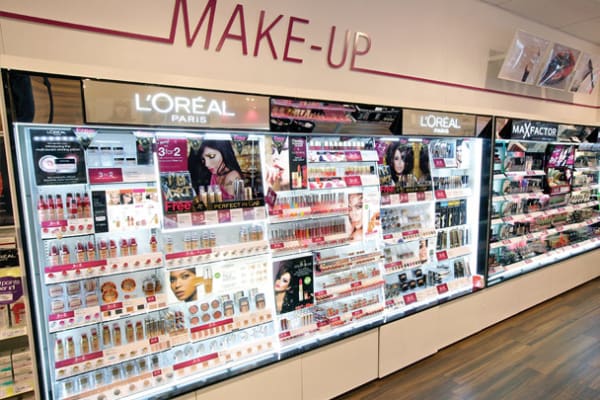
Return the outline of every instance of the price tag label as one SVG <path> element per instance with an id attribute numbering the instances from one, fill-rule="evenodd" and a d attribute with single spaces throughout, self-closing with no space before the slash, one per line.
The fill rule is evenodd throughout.
<path id="1" fill-rule="evenodd" d="M 437 199 L 445 199 L 447 198 L 446 191 L 444 190 L 435 190 L 435 195 Z"/>
<path id="2" fill-rule="evenodd" d="M 437 260 L 440 261 L 446 260 L 448 259 L 448 255 L 447 251 L 444 250 L 444 251 L 437 252 L 436 255 Z"/>
<path id="3" fill-rule="evenodd" d="M 436 287 L 438 294 L 443 294 L 449 291 L 448 286 L 446 283 L 444 283 L 437 286 Z"/>
<path id="4" fill-rule="evenodd" d="M 408 305 L 409 305 L 417 301 L 417 297 L 415 293 L 409 293 L 411 294 L 404 295 L 403 298 L 405 304 Z"/>
<path id="5" fill-rule="evenodd" d="M 423 201 L 426 199 L 426 195 L 425 192 L 417 192 L 416 194 L 418 202 L 419 201 Z"/>

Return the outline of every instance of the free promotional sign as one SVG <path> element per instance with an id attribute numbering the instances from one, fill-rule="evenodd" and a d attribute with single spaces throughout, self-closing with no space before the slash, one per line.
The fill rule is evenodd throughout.
<path id="1" fill-rule="evenodd" d="M 85 108 L 85 119 L 87 123 L 99 123 L 162 126 L 265 130 L 269 130 L 269 97 L 252 95 L 184 89 L 168 87 L 88 80 L 84 80 L 83 89 Z"/>

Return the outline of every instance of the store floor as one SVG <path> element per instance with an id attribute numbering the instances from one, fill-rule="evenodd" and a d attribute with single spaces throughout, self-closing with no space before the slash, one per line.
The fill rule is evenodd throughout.
<path id="1" fill-rule="evenodd" d="M 500 323 L 451 346 L 424 360 L 384 378 L 365 385 L 337 398 L 337 400 L 398 400 L 402 399 L 421 400 L 511 399 L 526 400 L 585 400 L 600 399 L 600 277 L 581 286 Z"/>

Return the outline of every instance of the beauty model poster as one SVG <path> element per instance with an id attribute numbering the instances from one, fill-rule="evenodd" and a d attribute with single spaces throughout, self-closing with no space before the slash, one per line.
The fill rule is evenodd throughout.
<path id="1" fill-rule="evenodd" d="M 430 167 L 428 145 L 423 142 L 410 142 L 405 140 L 393 141 L 382 141 L 376 142 L 375 147 L 379 156 L 378 168 L 379 176 L 382 193 L 406 193 L 427 191 L 431 190 L 431 184 Z"/>
<path id="2" fill-rule="evenodd" d="M 273 274 L 274 280 L 273 287 L 277 314 L 283 314 L 307 307 L 312 306 L 314 302 L 313 298 L 314 294 L 313 283 L 313 257 L 310 255 L 273 262 Z"/>
<path id="3" fill-rule="evenodd" d="M 258 140 L 239 135 L 232 135 L 231 139 L 213 139 L 211 136 L 200 136 L 182 138 L 162 137 L 157 140 L 157 148 L 163 209 L 166 220 L 166 226 L 170 226 L 168 222 L 170 216 L 174 216 L 204 211 L 242 209 L 264 206 L 264 197 L 260 153 L 260 144 Z M 196 220 L 192 217 L 192 225 L 199 225 L 207 222 Z"/>
<path id="4" fill-rule="evenodd" d="M 499 73 L 498 78 L 503 79 L 530 84 L 534 84 L 542 66 L 542 61 L 550 46 L 550 42 L 546 40 L 522 31 L 517 31 L 513 39 L 511 46 L 507 52 L 504 62 Z"/>
<path id="5" fill-rule="evenodd" d="M 276 192 L 290 190 L 291 177 L 290 174 L 290 156 L 289 141 L 290 137 L 286 135 L 277 135 L 273 136 L 268 136 L 265 138 L 266 158 L 266 186 Z"/>

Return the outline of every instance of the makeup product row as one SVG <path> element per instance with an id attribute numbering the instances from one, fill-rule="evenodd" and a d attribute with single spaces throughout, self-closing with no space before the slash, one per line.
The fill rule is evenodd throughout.
<path id="1" fill-rule="evenodd" d="M 367 165 L 351 165 L 347 166 L 338 167 L 330 166 L 312 166 L 308 168 L 309 178 L 312 180 L 320 178 L 332 178 L 348 176 L 370 175 L 374 172 L 372 167 Z"/>
<path id="2" fill-rule="evenodd" d="M 597 156 L 593 155 L 594 156 L 589 156 L 584 154 L 580 154 L 579 151 L 575 159 L 575 164 L 573 165 L 577 168 L 590 168 L 597 167 L 598 165 L 598 161 Z"/>
<path id="3" fill-rule="evenodd" d="M 494 208 L 494 214 L 499 216 L 504 217 L 541 211 L 547 209 L 547 198 L 534 198 L 532 199 L 523 199 L 516 201 L 508 201 L 494 202 L 493 206 Z"/>
<path id="4" fill-rule="evenodd" d="M 423 261 L 417 254 L 408 247 L 404 246 L 399 246 L 395 248 L 395 252 L 392 247 L 384 247 L 384 259 L 386 264 L 393 264 L 401 261 L 401 268 L 404 269 L 411 268 L 422 265 L 426 261 L 426 257 Z"/>
<path id="5" fill-rule="evenodd" d="M 503 162 L 505 172 L 519 172 L 537 170 L 543 170 L 543 154 L 536 156 L 528 155 L 524 157 L 507 157 Z"/>
<path id="6" fill-rule="evenodd" d="M 436 229 L 445 228 L 453 226 L 466 224 L 466 213 L 467 209 L 466 205 L 467 203 L 465 199 L 447 202 L 437 202 L 435 205 L 435 225 Z"/>
<path id="7" fill-rule="evenodd" d="M 341 285 L 345 285 L 349 284 L 353 282 L 358 282 L 366 280 L 370 278 L 376 277 L 380 275 L 380 271 L 379 267 L 375 266 L 370 268 L 365 268 L 357 270 L 348 271 L 341 273 L 329 276 L 325 279 L 321 279 L 317 286 L 317 290 L 320 290 L 330 288 Z M 360 287 L 356 288 L 360 290 Z"/>
<path id="8" fill-rule="evenodd" d="M 592 192 L 588 190 L 581 190 L 583 191 L 576 192 L 572 192 L 570 196 L 569 203 L 572 204 L 579 204 L 586 203 L 592 200 Z M 597 198 L 597 195 L 593 195 L 594 199 Z"/>
<path id="9" fill-rule="evenodd" d="M 356 251 L 352 251 L 344 254 L 334 254 L 330 256 L 324 256 L 323 253 L 317 252 L 316 255 L 316 261 L 315 268 L 319 273 L 324 274 L 355 267 L 359 267 L 374 263 L 381 259 L 381 253 L 377 251 L 361 249 Z"/>
<path id="10" fill-rule="evenodd" d="M 381 222 L 383 231 L 387 233 L 391 232 L 395 232 L 417 230 L 425 227 L 426 222 L 423 218 L 423 210 L 416 208 L 408 208 L 390 208 L 381 210 Z"/>
<path id="11" fill-rule="evenodd" d="M 282 242 L 320 238 L 332 235 L 342 234 L 346 232 L 346 223 L 345 219 L 337 219 L 333 220 L 303 223 L 298 223 L 274 226 L 270 228 L 269 233 L 271 242 Z"/>
<path id="12" fill-rule="evenodd" d="M 572 181 L 572 187 L 583 187 L 591 185 L 594 185 L 598 183 L 598 172 L 592 173 L 588 173 L 581 171 L 575 171 Z"/>
<path id="13" fill-rule="evenodd" d="M 98 280 L 94 278 L 57 284 L 47 285 L 50 301 L 51 313 L 59 313 L 84 308 L 97 306 L 101 303 L 104 304 L 142 297 L 154 296 L 162 291 L 162 283 L 156 274 L 144 274 L 138 273 L 119 277 L 101 278 Z"/>
<path id="14" fill-rule="evenodd" d="M 346 208 L 347 204 L 345 198 L 345 194 L 341 192 L 333 193 L 315 193 L 305 192 L 307 193 L 293 194 L 289 194 L 287 193 L 278 195 L 274 208 L 275 210 L 289 210 L 306 208 L 310 208 L 312 213 L 327 212 L 333 210 L 338 210 Z M 289 214 L 287 211 L 284 213 Z"/>
<path id="15" fill-rule="evenodd" d="M 109 258 L 132 256 L 138 255 L 139 251 L 138 241 L 135 236 L 130 238 L 112 239 L 100 239 L 95 242 L 92 240 L 79 240 L 75 241 L 71 240 L 56 241 L 49 245 L 48 261 L 49 265 L 62 265 L 72 263 L 78 263 L 96 260 L 105 260 Z M 158 249 L 158 243 L 156 237 L 152 235 L 149 242 L 149 250 L 155 253 Z"/>
<path id="16" fill-rule="evenodd" d="M 77 357 L 82 357 L 91 353 L 98 352 L 102 350 L 143 341 L 165 335 L 171 330 L 167 325 L 169 321 L 155 316 L 147 316 L 105 323 L 100 326 L 94 326 L 71 331 L 66 335 L 62 335 L 56 338 L 54 348 L 54 356 L 56 362 Z"/>
<path id="17" fill-rule="evenodd" d="M 435 141 L 430 144 L 431 153 L 433 158 L 442 158 L 447 159 L 454 158 L 455 150 L 455 142 L 439 141 Z"/>
<path id="18" fill-rule="evenodd" d="M 66 397 L 76 395 L 101 388 L 105 388 L 105 394 L 98 394 L 97 398 L 118 398 L 127 394 L 122 391 L 120 383 L 124 385 L 129 384 L 128 389 L 130 393 L 143 388 L 148 388 L 154 384 L 152 381 L 159 383 L 165 378 L 169 378 L 168 374 L 165 376 L 157 374 L 152 379 L 148 378 L 144 378 L 143 382 L 138 382 L 140 378 L 150 372 L 160 370 L 162 362 L 159 355 L 152 355 L 109 367 L 100 369 L 71 378 L 60 381 L 60 397 Z"/>
<path id="19" fill-rule="evenodd" d="M 494 194 L 499 195 L 512 194 L 541 192 L 543 189 L 543 178 L 525 178 L 523 179 L 504 179 L 498 180 L 494 182 L 495 192 Z"/>
<path id="20" fill-rule="evenodd" d="M 422 268 L 417 268 L 410 271 L 401 272 L 397 277 L 398 280 L 397 285 L 394 285 L 391 287 L 388 286 L 388 290 L 392 290 L 394 292 L 395 296 L 390 293 L 387 294 L 393 297 L 398 296 L 400 292 L 405 292 L 419 288 L 427 286 L 427 278 L 424 274 Z"/>
<path id="21" fill-rule="evenodd" d="M 251 312 L 258 312 L 266 309 L 266 298 L 264 293 L 259 292 L 257 288 L 247 290 L 240 290 L 230 294 L 225 294 L 208 299 L 203 299 L 199 301 L 190 302 L 171 307 L 166 318 L 177 320 L 183 318 L 175 325 L 179 326 L 193 328 L 197 326 L 212 323 L 217 323 L 217 325 L 210 327 L 206 328 L 216 330 L 216 333 L 220 333 L 244 326 L 228 327 L 223 324 L 223 329 L 219 329 L 218 322 L 224 319 L 246 315 Z M 265 322 L 264 318 L 259 322 Z"/>
<path id="22" fill-rule="evenodd" d="M 228 362 L 241 359 L 268 351 L 273 348 L 273 324 L 263 324 L 239 331 L 237 331 L 193 343 L 183 344 L 172 349 L 167 354 L 168 360 L 178 376 L 184 376 L 195 371 L 219 366 Z"/>
<path id="23" fill-rule="evenodd" d="M 317 305 L 313 311 L 315 321 L 323 321 L 327 320 L 332 327 L 344 325 L 345 323 L 371 315 L 383 310 L 383 307 L 369 310 L 370 306 L 379 305 L 381 300 L 379 291 L 372 291 L 345 299 L 337 300 L 329 302 L 323 305 Z"/>
<path id="24" fill-rule="evenodd" d="M 309 150 L 367 150 L 372 148 L 372 144 L 367 142 L 356 140 L 349 140 L 345 141 L 322 139 L 317 139 L 311 138 L 309 145 Z"/>
<path id="25" fill-rule="evenodd" d="M 438 177 L 433 177 L 434 190 L 447 190 L 467 188 L 469 184 L 469 175 L 464 175 L 462 176 Z"/>
<path id="26" fill-rule="evenodd" d="M 38 217 L 40 222 L 56 221 L 60 221 L 72 219 L 89 218 L 92 216 L 90 199 L 87 193 L 67 193 L 63 200 L 63 194 L 55 194 L 39 195 L 37 206 Z"/>
<path id="27" fill-rule="evenodd" d="M 469 242 L 469 228 L 458 228 L 454 229 L 439 231 L 437 233 L 436 250 L 440 250 L 459 247 L 467 245 Z"/>
<path id="28" fill-rule="evenodd" d="M 278 116 L 283 116 L 295 118 L 301 118 L 315 120 L 334 120 L 345 121 L 350 119 L 345 110 L 310 108 L 301 108 L 281 106 L 274 106 L 272 109 L 272 114 Z"/>
<path id="29" fill-rule="evenodd" d="M 492 235 L 491 242 L 508 239 L 529 234 L 532 232 L 531 227 L 532 224 L 528 221 L 524 222 L 517 222 L 510 224 L 499 224 L 497 230 L 497 235 Z"/>

